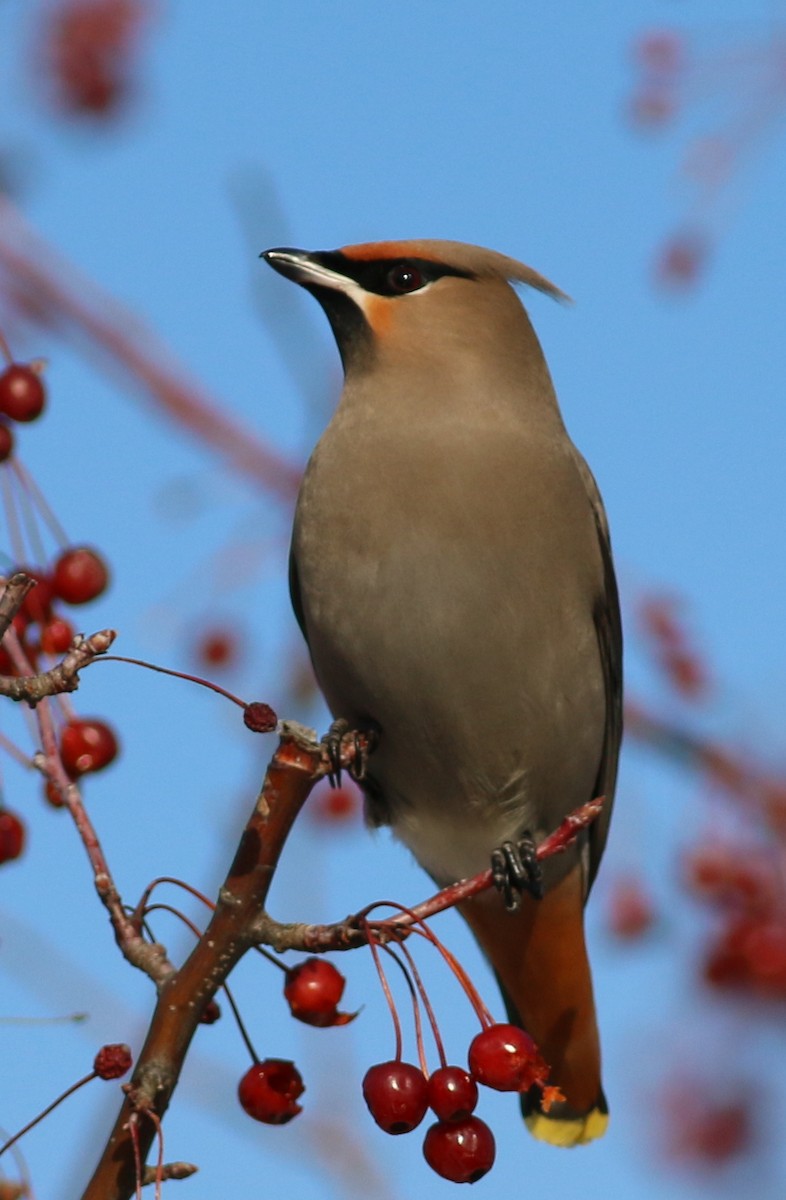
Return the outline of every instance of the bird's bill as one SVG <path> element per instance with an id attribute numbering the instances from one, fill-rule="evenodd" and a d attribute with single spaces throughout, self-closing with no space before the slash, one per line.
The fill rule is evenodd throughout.
<path id="1" fill-rule="evenodd" d="M 346 276 L 324 264 L 323 255 L 290 248 L 274 248 L 263 252 L 262 256 L 276 271 L 295 282 L 305 286 L 322 286 L 344 291 L 347 287 L 348 281 Z"/>

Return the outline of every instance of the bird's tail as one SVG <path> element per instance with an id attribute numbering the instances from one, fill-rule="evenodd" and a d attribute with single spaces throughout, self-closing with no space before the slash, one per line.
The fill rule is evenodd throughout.
<path id="1" fill-rule="evenodd" d="M 542 1108 L 542 1090 L 536 1086 L 520 1098 L 527 1127 L 536 1138 L 561 1146 L 580 1145 L 604 1135 L 608 1122 L 608 1111 L 601 1084 L 600 1051 L 590 970 L 585 945 L 583 923 L 583 882 L 577 866 L 538 901 L 525 895 L 518 913 L 507 913 L 496 895 L 487 894 L 460 907 L 497 976 L 511 1021 L 528 1031 L 551 1069 L 548 1083 L 559 1088 L 564 1099 Z"/>

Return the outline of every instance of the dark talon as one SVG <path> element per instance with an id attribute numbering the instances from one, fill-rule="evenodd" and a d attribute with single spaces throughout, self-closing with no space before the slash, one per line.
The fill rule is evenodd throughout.
<path id="1" fill-rule="evenodd" d="M 526 832 L 518 843 L 506 842 L 491 854 L 491 866 L 494 885 L 501 892 L 507 911 L 514 912 L 519 908 L 521 892 L 528 891 L 535 899 L 542 899 L 544 893 L 542 868 L 537 858 L 535 843 L 530 833 Z"/>
<path id="2" fill-rule="evenodd" d="M 349 729 L 349 723 L 344 718 L 333 721 L 327 733 L 322 739 L 322 743 L 325 747 L 331 767 L 328 773 L 328 779 L 331 787 L 336 788 L 340 787 L 342 773 L 341 756 L 342 739 Z"/>
<path id="3" fill-rule="evenodd" d="M 355 782 L 360 783 L 366 778 L 368 762 L 368 758 L 377 745 L 379 729 L 375 722 L 371 722 L 361 730 L 354 730 L 353 736 L 354 757 L 348 768 L 349 774 Z"/>
<path id="4" fill-rule="evenodd" d="M 340 786 L 342 771 L 342 748 L 347 737 L 351 735 L 353 754 L 352 759 L 346 768 L 351 778 L 359 783 L 365 779 L 369 754 L 376 744 L 378 728 L 373 722 L 361 729 L 351 729 L 348 721 L 342 718 L 333 721 L 327 733 L 322 739 L 330 764 L 328 779 L 333 788 Z"/>

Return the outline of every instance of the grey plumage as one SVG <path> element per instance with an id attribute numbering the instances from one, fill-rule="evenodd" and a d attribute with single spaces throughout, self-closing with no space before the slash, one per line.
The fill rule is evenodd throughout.
<path id="1" fill-rule="evenodd" d="M 595 481 L 565 430 L 540 345 L 509 278 L 561 295 L 545 278 L 509 258 L 459 243 L 424 241 L 352 247 L 329 254 L 268 251 L 270 264 L 310 289 L 323 305 L 339 342 L 347 378 L 339 404 L 308 465 L 298 501 L 292 544 L 292 594 L 320 684 L 333 714 L 361 726 L 373 721 L 380 728 L 379 745 L 369 763 L 369 815 L 375 823 L 389 823 L 439 885 L 485 869 L 492 849 L 530 829 L 538 841 L 570 811 L 599 793 L 608 797 L 604 815 L 584 841 L 583 890 L 586 894 L 603 851 L 614 788 L 621 729 L 621 630 L 606 519 Z M 576 865 L 579 850 L 549 861 L 547 883 L 551 888 Z"/>

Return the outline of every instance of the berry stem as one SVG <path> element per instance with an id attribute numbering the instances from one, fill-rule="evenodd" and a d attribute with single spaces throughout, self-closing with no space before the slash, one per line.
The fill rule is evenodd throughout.
<path id="1" fill-rule="evenodd" d="M 92 1071 L 68 1088 L 35 1117 L 0 1147 L 0 1157 L 22 1137 L 53 1111 L 56 1107 L 76 1091 L 96 1077 L 96 1072 Z"/>
<path id="2" fill-rule="evenodd" d="M 155 1183 L 154 1200 L 161 1200 L 161 1187 L 164 1176 L 164 1138 L 162 1124 L 157 1114 L 150 1109 L 147 1114 L 149 1118 L 153 1121 L 156 1131 L 156 1137 L 158 1149 L 155 1172 Z M 146 1181 L 143 1175 L 140 1185 L 140 1193 L 141 1191 L 141 1186 Z"/>
<path id="3" fill-rule="evenodd" d="M 0 330 L 0 352 L 5 359 L 8 365 L 12 365 L 15 361 L 7 341 L 1 329 Z"/>
<path id="4" fill-rule="evenodd" d="M 69 540 L 63 528 L 43 494 L 41 489 L 29 471 L 18 458 L 13 458 L 12 466 L 21 486 L 30 497 L 44 523 L 47 525 L 54 539 L 61 549 L 68 546 Z"/>
<path id="5" fill-rule="evenodd" d="M 46 555 L 36 513 L 36 506 L 28 488 L 20 474 L 18 458 L 14 457 L 10 462 L 11 469 L 16 477 L 16 497 L 21 523 L 25 531 L 33 562 L 43 566 L 46 560 Z"/>
<path id="6" fill-rule="evenodd" d="M 243 709 L 247 708 L 247 703 L 216 683 L 212 682 L 191 674 L 164 667 L 142 660 L 125 656 L 113 655 L 104 655 L 101 660 L 119 662 L 134 665 L 160 673 L 194 683 L 211 690 L 221 695 Z"/>
<path id="7" fill-rule="evenodd" d="M 382 942 L 382 947 L 398 966 L 404 976 L 412 1001 L 416 1041 L 419 1063 L 424 1076 L 428 1079 L 428 1064 L 426 1056 L 423 1037 L 422 1020 L 417 992 L 411 976 L 406 964 L 400 959 L 396 951 L 391 945 Z"/>
<path id="8" fill-rule="evenodd" d="M 482 1026 L 493 1023 L 493 1018 L 475 986 L 463 967 L 414 909 L 410 909 L 400 903 L 392 901 L 380 901 L 368 907 L 363 913 L 364 929 L 373 928 L 368 921 L 369 913 L 379 907 L 392 908 L 409 919 L 412 931 L 429 940 L 438 950 L 458 980 L 477 1015 Z M 390 929 L 394 937 L 396 928 L 393 922 L 383 921 L 377 925 L 377 935 Z"/>
<path id="9" fill-rule="evenodd" d="M 22 537 L 17 508 L 11 477 L 7 471 L 2 471 L 0 475 L 0 479 L 2 483 L 3 501 L 5 520 L 12 552 L 17 563 L 23 563 L 26 557 L 24 540 Z"/>
<path id="10" fill-rule="evenodd" d="M 395 1061 L 401 1061 L 402 1055 L 402 1035 L 400 1022 L 395 1004 L 379 954 L 377 937 L 368 922 L 364 920 L 364 927 L 367 940 L 387 1003 L 390 1011 L 395 1033 Z"/>
<path id="11" fill-rule="evenodd" d="M 22 766 L 29 769 L 33 766 L 33 759 L 18 747 L 4 734 L 0 731 L 0 748 Z"/>
<path id="12" fill-rule="evenodd" d="M 152 893 L 157 886 L 168 883 L 184 890 L 197 899 L 212 911 L 215 911 L 216 904 L 192 885 L 175 877 L 161 876 L 153 880 L 144 891 L 134 911 L 134 917 L 138 918 L 149 910 L 147 906 Z M 284 972 L 288 971 L 288 966 L 267 948 L 258 945 L 253 947 L 261 956 Z M 0 746 L 2 746 L 2 734 L 0 734 Z"/>
<path id="13" fill-rule="evenodd" d="M 398 945 L 399 950 L 404 954 L 418 990 L 422 1002 L 426 1011 L 442 1068 L 448 1064 L 436 1017 L 423 981 L 412 954 L 405 942 L 401 941 Z M 424 1066 L 424 1073 L 428 1074 Z"/>
<path id="14" fill-rule="evenodd" d="M 128 1123 L 128 1128 L 133 1147 L 133 1153 L 135 1172 L 135 1192 L 136 1200 L 142 1200 L 142 1190 L 143 1168 L 141 1149 L 140 1145 L 138 1124 L 139 1120 L 139 1114 L 135 1111 L 131 1116 Z"/>

